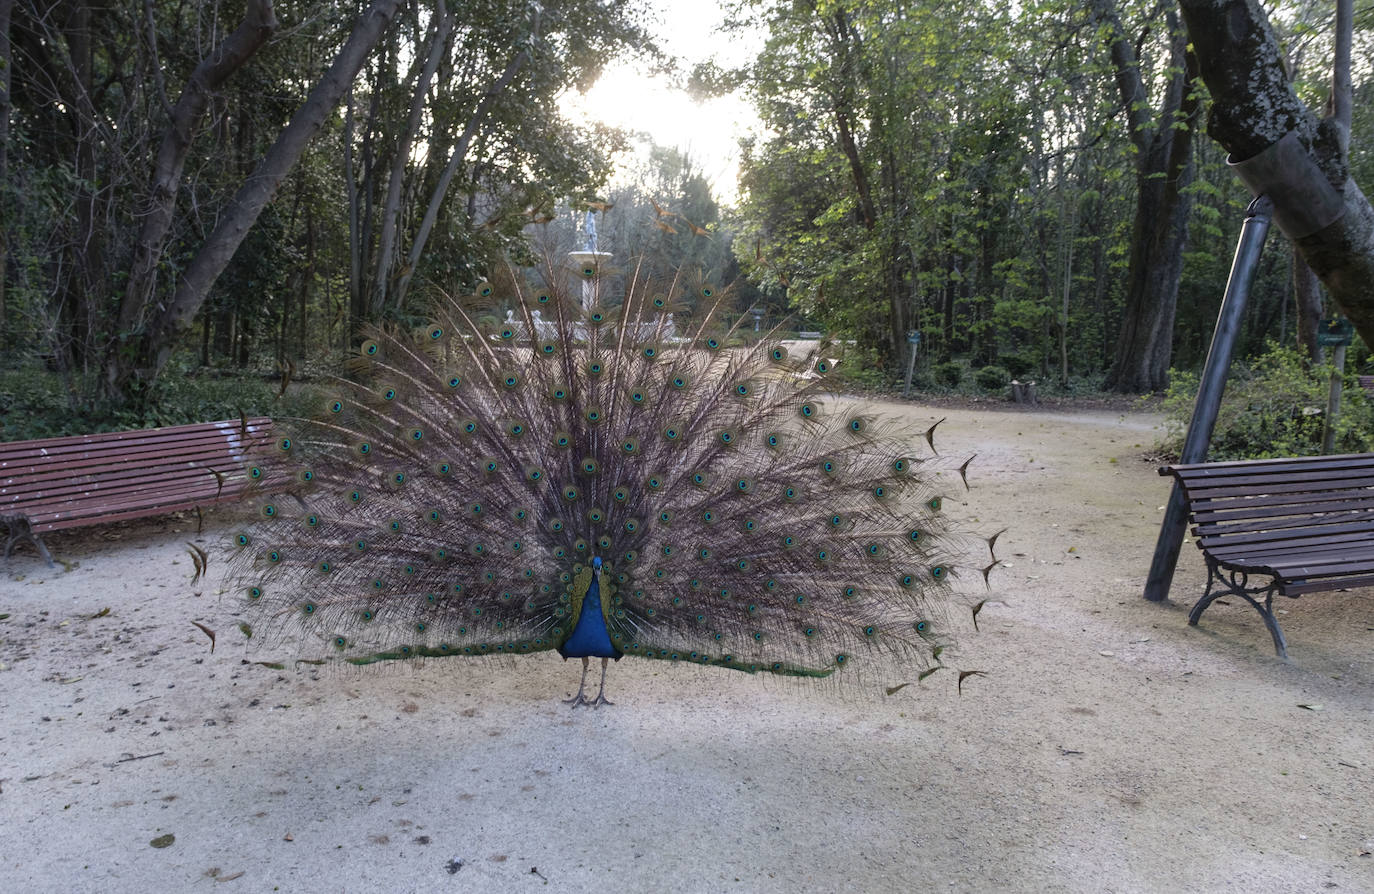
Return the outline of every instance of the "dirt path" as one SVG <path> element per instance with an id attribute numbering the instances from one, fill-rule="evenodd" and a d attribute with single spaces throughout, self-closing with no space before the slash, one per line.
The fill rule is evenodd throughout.
<path id="1" fill-rule="evenodd" d="M 187 539 L 213 546 L 231 522 L 221 517 L 198 539 L 191 523 L 166 521 L 53 538 L 55 552 L 75 566 L 52 573 L 24 554 L 0 584 L 0 829 L 0 891 L 486 891 L 631 889 L 665 891 L 1374 891 L 1374 610 L 1367 593 L 1320 594 L 1284 605 L 1291 661 L 1277 661 L 1260 618 L 1242 604 L 1212 607 L 1199 629 L 1186 627 L 1186 608 L 1201 591 L 1204 569 L 1187 545 L 1170 605 L 1148 605 L 1139 597 L 1168 487 L 1139 456 L 1155 441 L 1157 416 L 1014 412 L 893 407 L 922 422 L 943 416 L 941 451 L 976 454 L 969 493 L 952 490 L 946 505 L 974 531 L 1007 528 L 978 634 L 964 622 L 957 666 L 987 672 L 963 683 L 940 673 L 891 697 L 631 660 L 613 668 L 611 710 L 570 712 L 557 701 L 576 687 L 577 667 L 546 655 L 505 664 L 432 661 L 416 669 L 276 670 L 249 662 L 228 618 L 232 598 L 192 583 Z M 220 631 L 215 654 L 193 619 Z"/>

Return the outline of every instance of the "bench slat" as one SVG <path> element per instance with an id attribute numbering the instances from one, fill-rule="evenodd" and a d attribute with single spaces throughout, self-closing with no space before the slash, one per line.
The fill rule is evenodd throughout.
<path id="1" fill-rule="evenodd" d="M 201 495 L 212 497 L 223 491 L 240 492 L 248 483 L 247 477 L 241 474 L 226 476 L 222 488 L 218 480 L 207 474 L 201 472 L 195 475 L 163 476 L 141 482 L 131 480 L 118 487 L 95 487 L 73 493 L 57 492 L 40 501 L 29 504 L 25 512 L 34 520 L 44 515 L 79 512 L 88 507 L 123 504 L 140 500 L 155 500 L 168 495 Z"/>
<path id="2" fill-rule="evenodd" d="M 1346 577 L 1342 579 L 1333 586 L 1333 582 L 1326 580 L 1285 582 L 1279 589 L 1284 595 L 1297 596 L 1307 593 L 1325 591 L 1333 589 L 1350 589 L 1374 586 L 1374 574 L 1365 573 Z"/>
<path id="3" fill-rule="evenodd" d="M 1374 467 L 1374 454 L 1346 454 L 1340 455 L 1196 463 L 1192 464 L 1178 464 L 1160 467 L 1159 474 L 1187 478 L 1230 475 L 1240 473 L 1263 474 L 1271 471 L 1281 474 L 1287 471 L 1306 471 L 1312 469 L 1333 468 L 1357 469 Z"/>
<path id="4" fill-rule="evenodd" d="M 1240 496 L 1246 493 L 1268 495 L 1291 494 L 1374 487 L 1374 470 L 1366 472 L 1362 471 L 1341 479 L 1324 480 L 1320 482 L 1302 481 L 1290 481 L 1283 479 L 1271 479 L 1261 483 L 1248 483 L 1243 486 L 1213 487 L 1211 481 L 1189 485 L 1184 488 L 1189 500 L 1207 500 Z"/>
<path id="5" fill-rule="evenodd" d="M 228 420 L 144 429 L 140 429 L 17 441 L 0 442 L 0 456 L 10 453 L 40 453 L 44 450 L 84 444 L 115 444 L 141 441 L 203 430 L 221 431 L 226 429 L 239 430 L 243 425 L 243 419 Z M 256 427 L 264 429 L 270 428 L 272 420 L 268 417 L 249 417 L 246 424 L 250 430 Z"/>
<path id="6" fill-rule="evenodd" d="M 1374 533 L 1374 518 L 1361 520 L 1331 524 L 1319 524 L 1300 527 L 1278 528 L 1267 530 L 1247 530 L 1238 532 L 1230 536 L 1223 534 L 1207 534 L 1198 536 L 1199 544 L 1209 549 L 1218 544 L 1261 544 L 1319 538 L 1324 539 L 1352 532 L 1357 532 L 1367 535 Z"/>
<path id="7" fill-rule="evenodd" d="M 1209 550 L 1215 559 L 1229 565 L 1239 567 L 1273 567 L 1299 565 L 1306 563 L 1337 561 L 1366 562 L 1374 558 L 1374 550 L 1368 540 L 1361 541 L 1352 539 L 1330 543 L 1313 543 L 1305 545 L 1286 545 L 1280 549 L 1267 549 L 1257 550 L 1251 547 L 1242 547 Z"/>
<path id="8" fill-rule="evenodd" d="M 97 473 L 121 464 L 154 462 L 164 458 L 192 458 L 200 456 L 218 456 L 240 460 L 250 452 L 262 449 L 269 437 L 265 432 L 251 432 L 247 438 L 241 436 L 236 428 L 232 431 L 202 431 L 189 436 L 179 435 L 156 441 L 124 442 L 109 450 L 98 450 L 86 443 L 69 449 L 21 455 L 16 452 L 0 463 L 0 486 L 10 485 L 16 481 L 72 474 L 82 469 Z"/>
<path id="9" fill-rule="evenodd" d="M 1232 487 L 1248 487 L 1272 481 L 1293 482 L 1312 482 L 1319 485 L 1323 482 L 1349 480 L 1374 473 L 1374 463 L 1348 467 L 1335 465 L 1323 465 L 1302 470 L 1277 468 L 1267 469 L 1232 469 L 1222 473 L 1214 472 L 1204 475 L 1183 475 L 1179 476 L 1189 488 Z"/>
<path id="10" fill-rule="evenodd" d="M 36 480 L 5 479 L 14 483 L 0 484 L 0 502 L 7 497 L 18 498 L 28 494 L 57 489 L 71 489 L 83 482 L 116 481 L 132 477 L 147 477 L 151 474 L 174 473 L 179 470 L 230 469 L 243 469 L 253 454 L 241 454 L 237 451 L 230 451 L 222 446 L 217 451 L 199 451 L 191 454 L 162 456 L 136 461 L 126 460 L 69 470 L 52 469 Z"/>
<path id="11" fill-rule="evenodd" d="M 1203 501 L 1193 507 L 1192 516 L 1198 524 L 1217 523 L 1232 520 L 1259 519 L 1306 513 L 1329 512 L 1374 508 L 1374 490 L 1347 490 L 1300 496 L 1301 502 L 1295 502 L 1292 495 L 1258 496 L 1241 499 Z"/>
<path id="12" fill-rule="evenodd" d="M 1374 509 L 1319 515 L 1308 514 L 1255 519 L 1247 519 L 1235 522 L 1224 522 L 1194 526 L 1193 533 L 1198 539 L 1209 543 L 1240 540 L 1252 535 L 1281 534 L 1288 536 L 1306 536 L 1301 533 L 1310 529 L 1316 537 L 1331 531 L 1343 524 L 1355 524 L 1374 519 Z"/>

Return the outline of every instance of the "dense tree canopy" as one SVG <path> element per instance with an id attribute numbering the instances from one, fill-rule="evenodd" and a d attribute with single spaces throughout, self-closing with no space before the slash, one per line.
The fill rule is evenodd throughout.
<path id="1" fill-rule="evenodd" d="M 1350 17 L 1333 20 L 1330 4 L 1211 0 L 1103 0 L 961 5 L 881 0 L 736 0 L 732 22 L 766 35 L 758 56 L 742 69 L 698 68 L 696 88 L 747 91 L 761 127 L 744 143 L 739 207 L 722 208 L 689 156 L 671 147 L 624 155 L 630 135 L 565 120 L 563 97 L 595 81 L 608 59 L 630 53 L 658 59 L 643 24 L 647 0 L 484 1 L 405 0 L 193 3 L 0 0 L 0 340 L 11 365 L 41 361 L 62 375 L 74 403 L 146 404 L 169 366 L 304 367 L 329 360 L 363 320 L 418 320 L 430 291 L 468 288 L 500 253 L 523 252 L 534 238 L 571 240 L 588 201 L 601 210 L 602 239 L 620 258 L 666 272 L 685 262 L 721 282 L 737 278 L 740 302 L 852 341 L 874 381 L 892 383 L 906 366 L 911 333 L 919 332 L 919 369 L 991 366 L 1044 382 L 1136 392 L 1162 389 L 1171 367 L 1195 367 L 1205 350 L 1249 192 L 1229 169 L 1293 129 L 1345 210 L 1326 230 L 1292 235 L 1296 251 L 1266 252 L 1241 351 L 1260 351 L 1268 340 L 1311 343 L 1316 316 L 1341 309 L 1374 339 L 1374 214 L 1360 189 L 1374 176 L 1372 79 L 1367 63 L 1350 66 L 1345 118 L 1326 109 L 1339 59 L 1369 60 L 1374 11 L 1340 0 Z M 1336 300 L 1325 308 L 1311 268 Z"/>

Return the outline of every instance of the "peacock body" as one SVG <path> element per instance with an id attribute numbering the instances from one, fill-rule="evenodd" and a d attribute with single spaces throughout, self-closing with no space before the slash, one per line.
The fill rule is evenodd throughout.
<path id="1" fill-rule="evenodd" d="M 252 473 L 265 482 L 256 523 L 235 536 L 232 572 L 253 630 L 293 633 L 322 652 L 356 664 L 444 656 L 520 655 L 547 650 L 584 658 L 611 659 L 630 656 L 800 677 L 863 677 L 865 668 L 920 677 L 940 667 L 942 622 L 959 551 L 940 514 L 943 490 L 960 479 L 915 433 L 876 416 L 870 407 L 829 395 L 831 363 L 822 355 L 794 359 L 773 334 L 747 345 L 741 324 L 726 324 L 726 303 L 711 285 L 682 278 L 657 283 L 588 263 L 577 267 L 546 263 L 537 276 L 512 270 L 463 299 L 444 299 L 420 330 L 373 329 L 319 416 L 278 439 L 273 458 Z M 618 304 L 604 294 L 618 280 Z"/>

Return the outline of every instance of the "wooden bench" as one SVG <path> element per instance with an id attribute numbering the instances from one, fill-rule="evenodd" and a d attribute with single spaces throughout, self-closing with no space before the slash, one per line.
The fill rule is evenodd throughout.
<path id="1" fill-rule="evenodd" d="M 30 541 L 51 567 L 54 561 L 38 535 L 49 531 L 184 510 L 237 499 L 252 482 L 249 471 L 255 458 L 271 444 L 271 419 L 253 418 L 111 433 L 0 443 L 0 518 L 10 529 L 4 552 L 6 562 L 17 542 Z"/>
<path id="2" fill-rule="evenodd" d="M 1334 456 L 1175 465 L 1160 468 L 1160 475 L 1173 475 L 1187 497 L 1193 534 L 1206 559 L 1209 575 L 1206 591 L 1190 612 L 1189 623 L 1195 626 L 1204 610 L 1219 597 L 1235 594 L 1259 610 L 1272 636 L 1278 656 L 1286 657 L 1286 644 L 1272 609 L 1274 593 L 1295 598 L 1305 593 L 1374 585 L 1374 453 Z M 1270 578 L 1267 583 L 1250 584 L 1252 574 Z"/>

